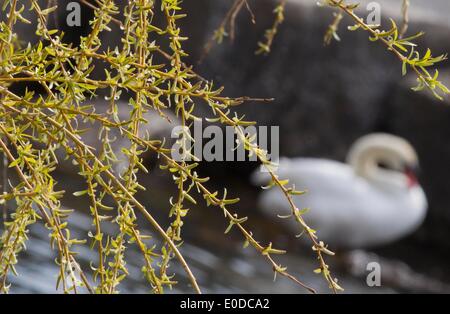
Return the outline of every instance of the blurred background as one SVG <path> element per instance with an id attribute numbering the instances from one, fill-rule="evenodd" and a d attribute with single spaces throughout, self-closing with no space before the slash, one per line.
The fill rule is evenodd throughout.
<path id="1" fill-rule="evenodd" d="M 401 63 L 381 45 L 369 41 L 365 32 L 348 32 L 346 26 L 354 24 L 345 17 L 338 32 L 341 39 L 324 48 L 323 37 L 333 19 L 332 10 L 318 7 L 314 0 L 287 0 L 285 21 L 280 27 L 270 54 L 266 56 L 255 55 L 257 44 L 273 22 L 274 0 L 248 0 L 257 21 L 252 24 L 250 14 L 244 9 L 237 17 L 236 37 L 232 43 L 226 40 L 222 45 L 213 47 L 202 63 L 198 64 L 206 43 L 221 22 L 233 2 L 228 0 L 184 0 L 188 17 L 182 21 L 183 33 L 191 38 L 185 46 L 189 56 L 186 60 L 200 75 L 226 87 L 224 95 L 275 98 L 272 103 L 244 103 L 237 110 L 261 125 L 280 126 L 280 155 L 291 157 L 318 157 L 344 161 L 350 146 L 360 136 L 375 132 L 385 132 L 398 135 L 408 140 L 418 152 L 422 171 L 419 180 L 427 196 L 429 207 L 425 223 L 412 235 L 399 241 L 356 256 L 351 267 L 335 258 L 328 258 L 332 270 L 347 293 L 375 293 L 450 292 L 450 183 L 450 110 L 448 97 L 440 102 L 426 91 L 415 94 L 410 88 L 415 82 L 414 75 L 401 78 Z M 183 227 L 185 242 L 181 248 L 205 292 L 218 293 L 303 293 L 303 289 L 280 277 L 274 282 L 271 267 L 251 248 L 243 249 L 241 235 L 237 232 L 223 235 L 227 222 L 219 210 L 198 205 L 190 211 Z M 293 274 L 324 293 L 329 292 L 326 282 L 312 271 L 318 266 L 309 246 L 305 246 L 279 221 L 271 221 L 258 210 L 256 200 L 260 191 L 250 183 L 249 176 L 258 165 L 251 162 L 214 162 L 201 164 L 201 175 L 213 177 L 209 185 L 217 190 L 227 187 L 232 196 L 240 196 L 241 202 L 233 208 L 241 216 L 249 216 L 247 226 L 262 243 L 273 242 L 275 247 L 289 251 L 278 259 Z M 32 230 L 27 249 L 22 255 L 17 268 L 19 276 L 12 278 L 11 292 L 54 293 L 57 268 L 53 261 L 55 252 L 49 248 L 47 230 L 37 223 Z M 409 34 L 425 31 L 426 35 L 418 40 L 420 47 L 429 47 L 436 55 L 450 51 L 450 2 L 446 0 L 411 0 Z M 156 167 L 150 175 L 141 175 L 141 183 L 148 188 L 139 197 L 160 220 L 167 223 L 168 198 L 174 193 L 172 180 Z M 85 238 L 91 226 L 87 203 L 70 195 L 70 191 L 82 190 L 83 183 L 73 173 L 60 171 L 59 182 L 67 191 L 66 207 L 77 209 L 70 219 L 75 238 Z M 130 247 L 128 259 L 130 275 L 120 290 L 126 293 L 142 293 L 150 291 L 140 273 L 141 256 Z M 365 269 L 367 259 L 379 262 L 386 271 L 380 287 L 367 287 Z M 379 1 L 383 25 L 390 25 L 389 18 L 393 18 L 401 25 L 401 1 Z M 79 36 L 89 31 L 88 21 L 93 13 L 83 5 L 83 24 L 80 28 L 60 25 L 66 33 L 66 40 L 76 43 Z M 179 283 L 171 292 L 191 292 L 180 266 L 175 261 L 172 268 Z M 80 257 L 87 267 L 96 254 L 85 247 L 80 247 Z M 114 31 L 103 34 L 104 44 L 114 47 L 120 42 Z M 450 70 L 448 61 L 439 68 L 443 82 L 450 85 Z M 370 12 L 365 9 L 368 1 L 359 1 L 361 5 L 357 12 L 364 17 Z M 59 10 L 62 21 L 66 14 L 64 8 Z M 210 114 L 198 105 L 199 114 Z M 23 36 L 30 36 L 22 27 Z M 101 63 L 96 71 L 101 72 Z"/>

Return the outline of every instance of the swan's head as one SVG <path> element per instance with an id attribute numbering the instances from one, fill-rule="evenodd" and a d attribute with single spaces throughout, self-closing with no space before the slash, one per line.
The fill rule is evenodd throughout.
<path id="1" fill-rule="evenodd" d="M 354 143 L 349 152 L 347 161 L 354 169 L 356 174 L 369 179 L 381 181 L 382 183 L 399 185 L 403 187 L 412 187 L 417 185 L 416 173 L 419 165 L 418 157 L 414 149 L 410 143 L 404 139 L 393 135 L 381 133 L 376 133 L 361 137 Z"/>

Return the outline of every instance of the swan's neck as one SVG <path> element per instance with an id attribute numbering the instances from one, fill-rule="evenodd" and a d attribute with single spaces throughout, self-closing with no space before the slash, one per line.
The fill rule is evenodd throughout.
<path id="1" fill-rule="evenodd" d="M 386 170 L 378 167 L 377 160 L 383 153 L 382 151 L 365 150 L 359 152 L 356 154 L 351 154 L 351 155 L 348 161 L 354 170 L 355 174 L 381 186 L 389 187 L 390 188 L 394 187 L 403 188 L 407 185 L 406 181 L 407 181 L 406 177 L 401 173 L 394 171 Z"/>

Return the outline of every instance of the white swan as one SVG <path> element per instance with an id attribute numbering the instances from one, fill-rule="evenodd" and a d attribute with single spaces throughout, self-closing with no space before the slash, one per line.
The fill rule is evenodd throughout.
<path id="1" fill-rule="evenodd" d="M 392 242 L 412 232 L 420 226 L 425 217 L 427 209 L 426 198 L 412 171 L 418 164 L 418 158 L 412 146 L 402 138 L 386 134 L 372 134 L 360 138 L 352 147 L 348 155 L 347 164 L 325 159 L 303 158 L 288 159 L 282 157 L 277 173 L 281 179 L 288 178 L 297 190 L 308 189 L 308 194 L 293 197 L 297 208 L 310 208 L 303 218 L 317 231 L 317 235 L 333 248 L 354 249 L 380 245 Z M 274 187 L 263 191 L 258 201 L 259 207 L 272 216 L 288 214 L 290 207 L 278 188 Z M 252 175 L 253 183 L 261 185 L 267 183 L 268 175 L 258 170 Z M 293 219 L 289 219 L 290 225 L 297 232 L 301 232 Z"/>

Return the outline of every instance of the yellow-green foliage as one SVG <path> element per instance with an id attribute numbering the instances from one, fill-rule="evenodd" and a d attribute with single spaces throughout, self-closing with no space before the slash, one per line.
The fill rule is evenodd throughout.
<path id="1" fill-rule="evenodd" d="M 402 5 L 403 19 L 403 27 L 399 30 L 394 20 L 391 19 L 392 27 L 388 30 L 380 30 L 380 25 L 369 25 L 353 11 L 358 7 L 358 4 L 348 4 L 343 0 L 324 0 L 326 5 L 337 8 L 341 14 L 346 14 L 356 23 L 348 29 L 354 31 L 360 29 L 368 32 L 370 36 L 369 39 L 374 42 L 379 41 L 402 62 L 402 74 L 406 75 L 408 67 L 417 75 L 418 85 L 412 89 L 418 91 L 428 88 L 436 98 L 443 100 L 442 94 L 446 95 L 450 94 L 450 90 L 442 83 L 438 79 L 439 73 L 436 69 L 433 75 L 429 72 L 429 68 L 433 67 L 434 65 L 447 59 L 447 55 L 442 55 L 433 57 L 429 48 L 424 55 L 420 56 L 419 52 L 415 48 L 417 45 L 412 41 L 424 35 L 422 32 L 405 38 L 403 36 L 407 29 L 408 21 L 408 13 L 409 1 L 404 0 Z M 330 29 L 332 34 L 336 36 L 337 25 L 340 21 L 337 16 Z"/>
<path id="2" fill-rule="evenodd" d="M 14 204 L 0 241 L 0 291 L 8 292 L 8 275 L 14 272 L 20 251 L 25 247 L 29 225 L 42 222 L 49 229 L 51 246 L 59 253 L 56 262 L 59 266 L 58 286 L 65 292 L 78 292 L 82 287 L 92 293 L 116 293 L 120 283 L 128 274 L 124 258 L 127 247 L 135 245 L 144 257 L 143 274 L 156 294 L 176 283 L 176 276 L 168 268 L 173 257 L 181 263 L 195 292 L 201 292 L 195 277 L 178 249 L 182 242 L 181 229 L 190 204 L 203 199 L 208 206 L 216 206 L 229 222 L 226 232 L 236 229 L 243 235 L 244 245 L 252 247 L 262 255 L 275 272 L 296 282 L 310 291 L 315 291 L 288 273 L 286 268 L 277 263 L 273 256 L 285 252 L 258 242 L 244 225 L 247 217 L 239 217 L 231 207 L 238 202 L 238 198 L 228 198 L 225 188 L 223 193 L 207 189 L 207 179 L 196 173 L 197 164 L 172 160 L 169 150 L 161 142 L 139 133 L 139 125 L 152 122 L 143 120 L 144 113 L 151 110 L 163 115 L 169 108 L 177 114 L 183 126 L 189 126 L 198 117 L 193 114 L 194 105 L 210 107 L 209 120 L 234 127 L 240 143 L 270 171 L 273 186 L 281 189 L 292 209 L 292 216 L 299 224 L 299 231 L 308 235 L 318 259 L 319 267 L 316 271 L 324 276 L 333 291 L 341 289 L 331 274 L 324 258 L 325 254 L 333 255 L 302 218 L 303 211 L 295 206 L 291 195 L 302 194 L 272 172 L 272 164 L 267 157 L 267 152 L 259 148 L 243 129 L 252 122 L 231 113 L 231 108 L 250 98 L 230 98 L 223 95 L 223 89 L 200 77 L 182 61 L 186 55 L 182 43 L 188 39 L 176 23 L 184 17 L 181 0 L 129 0 L 121 12 L 115 0 L 97 0 L 90 33 L 76 47 L 63 43 L 59 29 L 48 29 L 48 21 L 57 7 L 41 8 L 37 0 L 3 0 L 3 8 L 7 18 L 0 26 L 0 146 L 10 170 L 16 173 L 19 181 L 6 189 L 0 197 L 2 203 Z M 56 149 L 61 149 L 78 168 L 78 174 L 85 182 L 85 188 L 74 195 L 90 199 L 90 211 L 95 231 L 88 234 L 89 245 L 98 252 L 97 260 L 92 261 L 91 269 L 81 269 L 73 246 L 88 241 L 72 238 L 67 220 L 71 212 L 60 207 L 64 192 L 55 188 L 54 172 L 58 165 Z M 148 150 L 160 155 L 164 163 L 161 167 L 172 177 L 178 192 L 171 200 L 170 216 L 173 221 L 167 230 L 163 229 L 150 211 L 136 198 L 136 193 L 144 188 L 137 180 L 138 171 L 147 172 L 141 155 Z M 363 23 L 353 14 L 353 8 L 340 1 L 327 0 L 328 4 L 338 8 L 356 20 L 359 26 L 369 32 L 374 40 L 380 40 L 419 76 L 420 87 L 438 88 L 448 92 L 426 69 L 444 57 L 433 58 L 429 52 L 423 58 L 412 52 L 408 57 L 402 55 L 410 39 L 398 39 L 396 26 L 386 33 Z M 117 159 L 112 148 L 114 141 L 110 132 L 114 129 L 132 142 L 131 148 L 123 150 L 128 159 L 128 168 L 120 175 L 113 170 Z M 34 45 L 21 43 L 21 37 L 13 30 L 16 23 L 31 23 L 21 14 L 29 7 L 37 24 L 35 31 L 41 39 Z M 100 124 L 99 136 L 103 144 L 101 151 L 95 151 L 84 142 L 78 124 L 80 120 Z M 113 50 L 102 45 L 100 34 L 109 31 L 112 23 L 120 25 L 121 46 Z M 284 0 L 277 7 L 273 28 L 266 33 L 266 43 L 260 43 L 260 52 L 268 52 L 283 18 Z M 9 88 L 14 82 L 38 82 L 46 92 L 39 95 L 29 91 L 18 95 Z M 141 233 L 136 218 L 140 214 L 164 241 L 157 247 L 149 237 Z M 108 93 L 109 111 L 98 114 L 88 101 L 101 91 Z M 117 101 L 122 93 L 132 93 L 129 103 L 132 109 L 128 119 L 119 119 Z M 107 219 L 118 225 L 118 233 L 107 236 L 101 228 Z M 92 77 L 95 61 L 100 61 L 105 77 L 99 80 Z M 164 18 L 162 25 L 155 25 L 154 18 L 157 14 Z M 155 64 L 153 56 L 163 57 L 166 62 Z M 170 45 L 164 52 L 160 44 L 168 40 Z M 239 0 L 240 8 L 248 3 Z"/>

